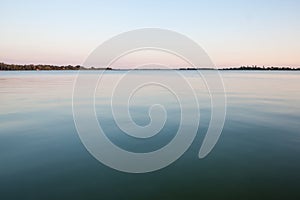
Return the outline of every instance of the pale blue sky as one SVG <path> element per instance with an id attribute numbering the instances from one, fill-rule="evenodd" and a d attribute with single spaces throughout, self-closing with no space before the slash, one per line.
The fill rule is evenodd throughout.
<path id="1" fill-rule="evenodd" d="M 82 64 L 90 52 L 104 41 L 117 34 L 137 28 L 152 27 L 170 29 L 185 34 L 200 44 L 206 51 L 217 66 L 222 67 L 230 66 L 249 65 L 300 66 L 300 1 L 296 0 L 234 0 L 197 1 L 153 0 L 145 1 L 139 0 L 116 1 L 112 0 L 102 1 L 66 1 L 10 0 L 0 0 L 0 62 L 17 63 L 72 64 Z"/>

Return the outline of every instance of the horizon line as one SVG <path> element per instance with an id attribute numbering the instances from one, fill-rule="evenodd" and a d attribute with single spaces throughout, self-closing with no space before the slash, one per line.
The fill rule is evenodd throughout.
<path id="1" fill-rule="evenodd" d="M 44 66 L 59 67 L 59 68 L 66 67 L 78 67 L 88 69 L 107 69 L 107 68 L 115 70 L 129 70 L 138 69 L 136 70 L 147 69 L 153 70 L 157 69 L 160 70 L 164 70 L 164 68 L 129 68 L 120 66 L 120 68 L 114 68 L 103 66 L 99 67 L 91 66 L 84 66 L 80 64 L 74 64 L 76 65 L 68 64 L 64 65 L 50 64 L 40 64 L 42 63 L 36 64 L 32 63 L 28 64 L 18 64 L 12 63 L 0 62 L 0 67 L 2 68 L 3 64 L 5 66 L 20 66 L 18 67 L 25 66 L 32 66 L 36 67 L 41 66 L 46 67 Z M 177 69 L 182 69 L 180 70 L 187 69 L 221 69 L 219 70 L 225 69 L 229 69 L 248 68 L 256 68 L 260 69 L 277 68 L 300 69 L 300 65 L 296 66 L 284 65 L 259 65 L 253 64 L 251 65 L 243 65 L 235 66 L 221 67 L 215 66 L 215 68 L 213 67 L 200 67 L 187 66 L 173 67 L 169 68 L 170 70 Z"/>

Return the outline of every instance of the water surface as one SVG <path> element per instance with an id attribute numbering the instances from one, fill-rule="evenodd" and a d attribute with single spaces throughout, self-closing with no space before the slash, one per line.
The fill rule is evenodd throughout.
<path id="1" fill-rule="evenodd" d="M 128 174 L 116 171 L 100 163 L 91 156 L 82 144 L 76 131 L 72 114 L 72 88 L 77 72 L 65 71 L 56 72 L 0 72 L 0 199 L 149 199 L 284 199 L 300 199 L 300 167 L 300 72 L 222 71 L 227 98 L 227 115 L 224 128 L 219 141 L 211 153 L 203 159 L 198 159 L 198 152 L 209 123 L 210 116 L 209 95 L 202 80 L 191 71 L 182 72 L 189 79 L 199 99 L 201 119 L 197 136 L 188 151 L 179 159 L 168 167 L 155 172 L 143 174 Z M 166 107 L 168 114 L 166 125 L 158 135 L 146 141 L 128 137 L 116 126 L 108 106 L 110 88 L 108 84 L 98 88 L 96 95 L 96 110 L 99 121 L 112 141 L 126 150 L 137 152 L 146 152 L 161 148 L 174 138 L 180 118 L 180 112 L 175 98 L 161 87 L 150 87 L 137 93 L 130 109 L 134 121 L 141 126 L 149 123 L 148 109 L 150 104 L 157 101 Z M 146 78 L 150 76 L 172 80 L 172 75 L 167 71 L 137 71 L 131 78 Z M 107 83 L 123 75 L 125 71 L 107 71 L 103 77 Z M 85 103 L 84 96 L 81 103 L 84 109 Z M 98 72 L 86 72 L 87 76 Z M 124 102 L 118 102 L 121 107 Z"/>

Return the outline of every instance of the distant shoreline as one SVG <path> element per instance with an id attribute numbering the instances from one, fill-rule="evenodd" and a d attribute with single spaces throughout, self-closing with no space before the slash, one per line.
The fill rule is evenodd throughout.
<path id="1" fill-rule="evenodd" d="M 78 65 L 74 66 L 70 65 L 63 66 L 49 65 L 40 65 L 42 64 L 36 65 L 31 64 L 27 65 L 23 65 L 11 64 L 0 63 L 0 71 L 60 71 L 65 70 L 69 71 L 84 70 L 111 70 L 118 71 L 139 70 L 183 70 L 187 71 L 196 70 L 241 70 L 245 71 L 249 70 L 254 71 L 300 71 L 300 68 L 284 67 L 272 67 L 274 66 L 267 67 L 261 66 L 263 67 L 255 66 L 257 65 L 249 66 L 234 67 L 228 68 L 220 68 L 216 69 L 212 68 L 195 68 L 189 67 L 185 68 L 163 69 L 154 69 L 156 68 L 150 69 L 131 69 L 109 68 L 99 68 L 91 67 L 89 68 Z"/>

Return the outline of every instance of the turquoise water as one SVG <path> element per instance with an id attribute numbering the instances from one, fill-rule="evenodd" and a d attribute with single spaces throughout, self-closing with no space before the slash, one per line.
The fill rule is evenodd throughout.
<path id="1" fill-rule="evenodd" d="M 72 112 L 72 89 L 76 73 L 68 71 L 60 72 L 0 72 L 0 199 L 202 199 L 300 199 L 300 102 L 300 72 L 291 72 L 221 71 L 227 96 L 227 113 L 223 132 L 217 144 L 210 154 L 203 159 L 198 159 L 198 152 L 207 129 L 210 117 L 209 96 L 202 81 L 197 78 L 193 71 L 182 72 L 191 81 L 199 100 L 201 119 L 198 133 L 192 145 L 181 158 L 162 170 L 144 174 L 128 174 L 114 170 L 102 164 L 89 154 L 81 142 L 75 128 Z M 146 141 L 127 137 L 121 134 L 121 130 L 117 127 L 109 110 L 108 104 L 110 87 L 97 91 L 96 98 L 96 112 L 100 123 L 110 139 L 119 146 L 130 151 L 139 152 L 146 152 L 161 148 L 173 138 L 176 132 L 180 118 L 180 110 L 176 105 L 175 99 L 160 87 L 147 88 L 147 92 L 138 93 L 130 110 L 133 120 L 140 125 L 149 124 L 148 104 L 157 101 L 166 106 L 168 117 L 165 126 L 158 135 Z M 172 75 L 166 71 L 139 71 L 130 78 L 144 78 L 151 76 L 172 79 Z M 108 71 L 104 76 L 108 82 L 123 75 L 125 71 Z M 86 72 L 86 76 L 98 72 Z M 116 102 L 121 106 L 125 102 Z M 83 97 L 82 106 L 86 105 Z"/>

